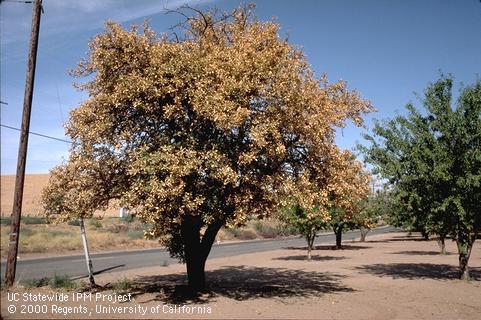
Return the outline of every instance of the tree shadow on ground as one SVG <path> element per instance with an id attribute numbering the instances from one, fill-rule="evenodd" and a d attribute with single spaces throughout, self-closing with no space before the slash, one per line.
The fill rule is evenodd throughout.
<path id="1" fill-rule="evenodd" d="M 429 279 L 442 280 L 459 279 L 459 269 L 454 266 L 445 264 L 415 263 L 394 263 L 390 264 L 380 264 L 366 265 L 355 268 L 358 270 L 379 276 L 389 276 L 396 280 L 402 278 L 411 280 L 418 279 Z M 475 280 L 481 280 L 481 268 L 475 268 L 471 267 L 469 268 L 471 276 Z"/>
<path id="2" fill-rule="evenodd" d="M 106 268 L 93 272 L 93 275 L 98 275 L 111 270 L 123 267 L 125 267 L 125 264 L 120 264 L 122 265 L 118 265 Z M 72 280 L 77 280 L 85 278 L 87 278 L 90 276 L 87 274 L 85 275 L 80 276 L 72 278 L 70 279 Z"/>
<path id="3" fill-rule="evenodd" d="M 346 259 L 346 257 L 325 256 L 323 256 L 313 255 L 310 261 L 324 261 L 339 260 Z M 272 260 L 283 260 L 288 261 L 293 260 L 304 261 L 308 261 L 307 259 L 307 255 L 293 255 L 295 256 L 291 256 L 279 257 Z"/>
<path id="4" fill-rule="evenodd" d="M 407 237 L 405 238 L 397 238 L 382 240 L 372 240 L 366 239 L 366 243 L 386 243 L 390 242 L 409 241 L 419 241 L 428 242 L 433 241 L 436 239 L 431 239 L 427 240 L 423 238 L 418 238 L 410 237 L 412 238 Z"/>
<path id="5" fill-rule="evenodd" d="M 230 266 L 206 272 L 206 276 L 208 289 L 202 294 L 193 295 L 188 291 L 185 274 L 175 274 L 155 276 L 146 276 L 140 277 L 133 281 L 133 295 L 139 295 L 145 293 L 153 293 L 157 296 L 152 300 L 158 300 L 170 303 L 183 303 L 188 302 L 207 303 L 221 296 L 240 301 L 259 298 L 312 297 L 329 293 L 344 292 L 353 292 L 353 289 L 345 286 L 341 283 L 341 276 L 332 273 L 308 272 L 300 270 L 293 270 L 282 268 L 252 267 L 242 266 Z"/>
<path id="6" fill-rule="evenodd" d="M 418 241 L 427 242 L 435 240 L 435 238 L 431 238 L 427 240 L 420 236 L 414 236 L 416 235 L 409 236 L 405 235 L 403 236 L 394 236 L 388 239 L 382 240 L 369 240 L 367 237 L 366 242 L 367 243 L 387 243 L 391 242 L 408 241 Z"/>
<path id="7" fill-rule="evenodd" d="M 372 247 L 361 245 L 345 245 L 343 244 L 341 249 L 336 249 L 338 248 L 334 245 L 319 245 L 314 247 L 313 250 L 354 250 L 367 249 Z M 307 252 L 307 246 L 303 246 L 305 247 L 286 247 L 282 249 L 293 250 L 306 250 Z"/>
<path id="8" fill-rule="evenodd" d="M 403 251 L 391 252 L 391 254 L 413 255 L 431 255 L 435 256 L 437 255 L 441 256 L 446 255 L 452 255 L 455 253 L 450 253 L 448 252 L 442 255 L 440 251 L 421 251 L 413 250 L 411 251 Z"/>

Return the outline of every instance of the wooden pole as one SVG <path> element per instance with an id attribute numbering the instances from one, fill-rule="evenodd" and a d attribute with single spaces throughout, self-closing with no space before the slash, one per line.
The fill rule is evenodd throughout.
<path id="1" fill-rule="evenodd" d="M 93 272 L 92 260 L 91 260 L 89 252 L 87 239 L 86 234 L 84 223 L 84 219 L 80 217 L 80 224 L 81 234 L 84 251 L 87 266 L 89 277 L 89 281 L 92 287 L 96 286 L 94 279 Z"/>
<path id="2" fill-rule="evenodd" d="M 17 164 L 13 208 L 11 216 L 11 229 L 6 266 L 5 279 L 5 284 L 8 288 L 13 285 L 15 278 L 20 226 L 24 183 L 27 151 L 30 122 L 31 109 L 32 103 L 34 83 L 38 42 L 40 22 L 42 7 L 42 0 L 35 0 L 33 7 L 32 23 L 30 40 L 29 55 L 27 69 L 26 83 L 24 97 L 23 111 L 18 155 Z"/>

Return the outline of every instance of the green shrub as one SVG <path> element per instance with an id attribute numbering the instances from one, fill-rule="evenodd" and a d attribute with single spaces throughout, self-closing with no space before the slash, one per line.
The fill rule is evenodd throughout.
<path id="1" fill-rule="evenodd" d="M 7 216 L 8 217 L 1 217 L 0 219 L 0 223 L 3 225 L 10 225 L 11 223 L 11 217 Z"/>
<path id="2" fill-rule="evenodd" d="M 236 239 L 243 240 L 247 240 L 256 239 L 257 235 L 255 231 L 251 229 L 239 228 L 226 228 L 225 231 L 226 233 L 231 235 L 231 237 Z"/>
<path id="3" fill-rule="evenodd" d="M 133 222 L 135 218 L 136 217 L 130 214 L 127 214 L 127 215 L 121 218 L 120 217 L 120 221 L 126 222 L 129 223 Z"/>
<path id="4" fill-rule="evenodd" d="M 299 235 L 299 231 L 295 226 L 289 225 L 283 225 L 279 224 L 277 228 L 278 228 L 279 232 L 282 236 Z"/>
<path id="5" fill-rule="evenodd" d="M 225 231 L 226 233 L 231 235 L 233 238 L 237 238 L 238 237 L 240 233 L 240 229 L 236 228 L 226 228 Z"/>
<path id="6" fill-rule="evenodd" d="M 256 221 L 254 224 L 254 229 L 256 230 L 257 234 L 264 238 L 275 238 L 281 235 L 282 235 L 282 230 L 279 229 L 271 225 L 263 223 L 262 221 Z"/>
<path id="7" fill-rule="evenodd" d="M 258 220 L 253 223 L 253 226 L 257 233 L 264 238 L 273 238 L 281 236 L 297 235 L 299 233 L 295 226 L 285 224 L 280 222 L 276 220 Z"/>
<path id="8" fill-rule="evenodd" d="M 116 293 L 122 293 L 132 289 L 132 284 L 130 280 L 124 277 L 124 278 L 113 284 L 113 291 Z"/>
<path id="9" fill-rule="evenodd" d="M 92 218 L 90 219 L 89 220 L 89 225 L 93 227 L 99 229 L 97 228 L 102 228 L 102 221 L 101 223 L 100 219 L 96 218 Z"/>
<path id="10" fill-rule="evenodd" d="M 240 240 L 249 240 L 256 239 L 257 237 L 257 235 L 255 231 L 248 229 L 241 229 L 236 238 Z"/>
<path id="11" fill-rule="evenodd" d="M 44 253 L 48 251 L 48 248 L 46 243 L 40 242 L 35 242 L 31 241 L 29 242 L 25 241 L 27 242 L 21 242 L 21 244 L 19 250 L 20 253 Z"/>
<path id="12" fill-rule="evenodd" d="M 68 221 L 68 225 L 75 226 L 80 226 L 80 220 L 78 219 L 74 219 L 76 220 L 72 220 Z"/>
<path id="13" fill-rule="evenodd" d="M 126 232 L 128 228 L 127 225 L 123 224 L 115 224 L 107 227 L 107 230 L 108 232 L 117 234 L 122 232 Z"/>
<path id="14" fill-rule="evenodd" d="M 47 223 L 46 218 L 42 217 L 29 216 L 25 216 L 21 218 L 21 221 L 26 224 L 34 224 L 32 225 L 39 224 L 45 224 Z"/>
<path id="15" fill-rule="evenodd" d="M 24 216 L 20 218 L 22 223 L 30 225 L 31 224 L 47 224 L 47 220 L 45 217 L 29 216 Z M 0 223 L 3 225 L 10 225 L 11 223 L 11 217 L 9 216 L 5 217 L 1 217 L 0 219 Z"/>
<path id="16" fill-rule="evenodd" d="M 129 229 L 132 230 L 136 230 L 141 231 L 151 229 L 152 225 L 151 224 L 141 223 L 138 221 L 134 222 L 136 223 L 129 224 Z"/>
<path id="17" fill-rule="evenodd" d="M 33 236 L 33 235 L 38 233 L 38 231 L 29 227 L 23 227 L 22 229 L 21 227 L 20 238 L 21 240 L 24 237 L 28 237 Z"/>
<path id="18" fill-rule="evenodd" d="M 65 236 L 70 237 L 70 236 L 75 237 L 78 235 L 70 231 L 56 230 L 52 230 L 47 232 L 47 236 L 52 238 L 57 237 Z"/>
<path id="19" fill-rule="evenodd" d="M 38 279 L 31 279 L 25 280 L 20 282 L 20 284 L 26 288 L 35 288 L 45 286 L 49 283 L 49 279 L 45 277 L 44 278 Z"/>
<path id="20" fill-rule="evenodd" d="M 126 234 L 128 238 L 133 239 L 142 239 L 144 236 L 144 232 L 139 230 L 131 230 L 133 231 L 128 231 Z"/>
<path id="21" fill-rule="evenodd" d="M 55 274 L 53 278 L 52 277 L 48 283 L 51 288 L 56 289 L 60 288 L 69 290 L 70 289 L 74 289 L 78 286 L 77 285 L 68 275 L 59 275 Z"/>

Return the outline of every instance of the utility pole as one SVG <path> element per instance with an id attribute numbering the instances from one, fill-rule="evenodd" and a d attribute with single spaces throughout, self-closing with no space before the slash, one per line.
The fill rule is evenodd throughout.
<path id="1" fill-rule="evenodd" d="M 24 184 L 27 150 L 29 133 L 31 109 L 32 103 L 36 63 L 36 59 L 38 43 L 40 20 L 42 9 L 42 0 L 35 0 L 33 6 L 32 22 L 27 70 L 22 119 L 16 174 L 15 188 L 13 208 L 11 216 L 11 229 L 6 266 L 5 279 L 5 284 L 8 288 L 13 285 L 15 278 L 19 237 L 20 225 Z"/>

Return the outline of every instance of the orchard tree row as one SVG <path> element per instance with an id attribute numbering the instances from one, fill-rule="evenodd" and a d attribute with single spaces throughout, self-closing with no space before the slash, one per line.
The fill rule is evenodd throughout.
<path id="1" fill-rule="evenodd" d="M 336 238 L 335 249 L 342 249 L 342 235 L 346 230 L 359 229 L 361 233 L 360 241 L 364 242 L 368 232 L 377 225 L 379 219 L 389 213 L 387 194 L 382 190 L 369 190 L 369 184 L 370 178 L 367 171 L 362 169 L 360 162 L 354 160 L 350 153 L 345 154 L 350 157 L 341 164 L 345 167 L 336 169 L 338 182 L 335 189 L 329 180 L 326 181 L 329 192 L 322 210 L 326 211 L 327 215 L 323 216 L 316 214 L 319 208 L 302 207 L 301 201 L 292 201 L 279 210 L 277 217 L 305 237 L 307 244 L 307 259 L 311 260 L 311 252 L 314 248 L 314 241 L 318 233 L 322 230 L 328 230 L 334 232 Z"/>
<path id="2" fill-rule="evenodd" d="M 366 155 L 366 160 L 374 165 L 377 172 L 388 181 L 390 209 L 390 223 L 407 229 L 421 232 L 426 238 L 430 235 L 435 235 L 439 238 L 442 253 L 444 253 L 445 238 L 449 237 L 457 243 L 461 278 L 469 279 L 468 261 L 475 241 L 481 230 L 481 83 L 478 79 L 474 84 L 461 89 L 455 106 L 452 92 L 453 80 L 451 76 L 443 76 L 425 90 L 422 110 L 417 110 L 411 103 L 406 106 L 407 116 L 399 116 L 389 121 L 376 124 L 373 136 L 365 136 L 371 143 L 369 147 L 361 147 Z"/>

